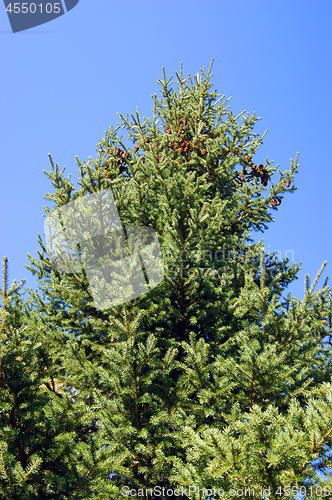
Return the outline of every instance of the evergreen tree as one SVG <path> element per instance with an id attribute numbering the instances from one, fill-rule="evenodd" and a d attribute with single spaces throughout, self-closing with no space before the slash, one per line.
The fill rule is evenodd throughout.
<path id="1" fill-rule="evenodd" d="M 3 287 L 0 291 L 2 302 L 0 310 L 0 344 L 1 348 L 0 373 L 0 498 L 5 500 L 60 499 L 87 498 L 89 490 L 85 468 L 80 466 L 80 454 L 90 446 L 86 438 L 91 429 L 95 432 L 95 427 L 83 425 L 89 416 L 86 406 L 74 401 L 72 395 L 56 377 L 55 358 L 51 358 L 43 338 L 45 327 L 38 322 L 28 300 L 23 302 L 21 298 L 25 291 L 20 291 L 24 280 L 17 285 L 15 281 L 8 288 L 8 259 L 4 257 Z"/>
<path id="2" fill-rule="evenodd" d="M 98 144 L 98 159 L 81 163 L 77 157 L 80 177 L 78 191 L 51 160 L 52 171 L 47 173 L 56 191 L 45 197 L 55 203 L 55 208 L 44 207 L 47 218 L 65 211 L 70 202 L 83 200 L 79 221 L 89 216 L 83 197 L 93 195 L 100 203 L 102 190 L 112 190 L 129 248 L 132 242 L 127 228 L 144 226 L 156 231 L 163 258 L 164 280 L 157 286 L 148 286 L 148 293 L 140 295 L 140 287 L 131 300 L 105 308 L 96 306 L 90 271 L 95 264 L 94 283 L 101 287 L 101 270 L 105 262 L 105 249 L 119 250 L 116 232 L 105 234 L 100 217 L 91 218 L 92 230 L 76 248 L 76 261 L 70 272 L 57 268 L 40 236 L 37 260 L 29 254 L 30 270 L 38 276 L 39 290 L 30 292 L 26 322 L 32 334 L 43 331 L 41 350 L 47 352 L 50 374 L 66 387 L 70 375 L 76 398 L 65 397 L 69 408 L 48 388 L 66 416 L 71 411 L 78 417 L 61 440 L 61 465 L 70 464 L 63 477 L 63 491 L 58 498 L 66 498 L 75 482 L 77 498 L 120 499 L 131 488 L 143 499 L 174 498 L 172 490 L 178 488 L 184 499 L 223 498 L 218 489 L 253 488 L 252 498 L 262 498 L 261 488 L 271 488 L 268 498 L 294 497 L 298 488 L 316 480 L 315 466 L 310 463 L 330 447 L 332 433 L 330 347 L 321 342 L 331 330 L 331 291 L 326 282 L 321 290 L 313 291 L 325 262 L 311 287 L 307 278 L 305 300 L 282 296 L 301 266 L 290 266 L 288 258 L 280 262 L 265 253 L 262 241 L 254 244 L 250 234 L 267 229 L 286 192 L 293 192 L 298 155 L 276 184 L 270 178 L 277 169 L 267 158 L 264 164 L 255 165 L 253 158 L 264 137 L 251 132 L 258 118 L 244 116 L 240 127 L 235 118 L 215 92 L 210 92 L 211 64 L 207 75 L 184 79 L 180 70 L 178 92 L 170 88 L 171 79 L 160 80 L 163 99 L 154 98 L 153 120 L 141 121 L 138 110 L 132 122 L 120 115 L 133 147 L 128 147 L 113 127 Z M 117 253 L 119 270 L 125 275 L 126 265 Z M 60 231 L 67 226 L 64 218 L 59 215 Z M 323 465 L 331 465 L 331 458 L 324 454 Z M 53 465 L 45 459 L 45 470 L 53 471 Z M 319 495 L 312 486 L 311 496 L 319 499 Z M 68 416 L 61 423 L 70 426 Z M 72 259 L 63 251 L 63 260 Z M 46 417 L 39 425 L 46 425 Z"/>

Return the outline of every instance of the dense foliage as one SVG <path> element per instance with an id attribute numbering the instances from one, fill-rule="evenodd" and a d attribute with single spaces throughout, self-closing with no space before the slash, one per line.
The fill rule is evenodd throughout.
<path id="1" fill-rule="evenodd" d="M 45 197 L 54 203 L 53 209 L 45 207 L 45 216 L 80 197 L 111 188 L 123 226 L 147 226 L 156 230 L 163 258 L 164 280 L 144 295 L 105 310 L 96 308 L 83 264 L 80 273 L 61 273 L 52 265 L 44 242 L 38 234 L 40 250 L 36 259 L 29 254 L 30 270 L 38 276 L 39 287 L 23 302 L 16 283 L 8 290 L 7 261 L 5 257 L 0 325 L 1 366 L 0 499 L 120 499 L 130 490 L 142 499 L 173 498 L 175 488 L 186 499 L 222 498 L 230 489 L 252 488 L 251 498 L 262 498 L 261 488 L 267 489 L 267 498 L 294 498 L 301 485 L 315 498 L 322 498 L 313 487 L 319 481 L 315 470 L 331 464 L 331 457 L 325 453 L 331 445 L 332 433 L 330 345 L 322 342 L 331 329 L 331 291 L 326 282 L 321 290 L 314 291 L 319 274 L 311 287 L 308 277 L 304 301 L 283 295 L 301 267 L 266 254 L 262 241 L 254 244 L 250 234 L 267 229 L 286 192 L 293 192 L 298 157 L 274 184 L 271 178 L 277 169 L 268 159 L 257 166 L 253 160 L 264 137 L 251 132 L 258 118 L 243 115 L 241 127 L 216 92 L 210 92 L 211 64 L 207 75 L 184 79 L 180 72 L 178 91 L 173 90 L 163 74 L 161 100 L 154 96 L 154 118 L 141 123 L 138 111 L 131 122 L 119 115 L 133 147 L 128 147 L 112 128 L 98 144 L 98 157 L 82 163 L 77 159 L 80 177 L 78 190 L 54 165 L 48 174 L 55 191 Z M 320 456 L 320 465 L 311 465 Z M 89 244 L 98 246 L 97 237 Z"/>

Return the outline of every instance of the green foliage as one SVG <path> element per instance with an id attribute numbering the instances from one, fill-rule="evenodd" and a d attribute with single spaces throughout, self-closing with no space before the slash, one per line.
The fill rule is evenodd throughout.
<path id="1" fill-rule="evenodd" d="M 37 319 L 28 302 L 22 302 L 21 296 L 24 292 L 19 292 L 24 280 L 18 285 L 14 282 L 8 291 L 8 260 L 4 257 L 4 285 L 0 290 L 2 301 L 0 324 L 1 337 L 0 392 L 1 409 L 0 418 L 0 498 L 26 500 L 38 498 L 49 499 L 86 498 L 85 493 L 89 491 L 85 477 L 88 464 L 79 461 L 81 453 L 90 458 L 90 443 L 83 444 L 78 434 L 79 426 L 88 418 L 88 408 L 78 402 L 73 402 L 70 391 L 62 389 L 56 374 L 55 360 L 50 357 L 44 337 L 45 327 Z"/>
<path id="2" fill-rule="evenodd" d="M 267 229 L 286 192 L 293 192 L 298 157 L 274 184 L 272 177 L 277 169 L 269 160 L 257 166 L 252 159 L 264 137 L 250 132 L 258 118 L 242 117 L 242 127 L 227 109 L 214 90 L 211 94 L 210 71 L 193 81 L 178 75 L 179 91 L 170 89 L 170 80 L 160 80 L 163 99 L 154 98 L 154 118 L 141 123 L 138 111 L 131 122 L 119 115 L 133 147 L 127 147 L 112 128 L 98 144 L 98 159 L 78 163 L 80 178 L 78 191 L 50 159 L 53 171 L 47 173 L 55 190 L 45 196 L 59 209 L 70 201 L 106 188 L 112 190 L 123 226 L 149 226 L 157 232 L 163 258 L 164 280 L 145 295 L 102 311 L 96 308 L 83 264 L 81 273 L 64 274 L 53 268 L 42 239 L 38 236 L 41 249 L 36 260 L 29 253 L 30 271 L 38 276 L 39 287 L 24 304 L 3 289 L 1 343 L 2 473 L 0 484 L 3 498 L 74 498 L 119 499 L 128 484 L 135 489 L 198 487 L 189 497 L 205 499 L 204 488 L 255 488 L 255 498 L 261 498 L 260 488 L 274 488 L 271 498 L 281 498 L 275 492 L 277 486 L 298 487 L 307 479 L 316 480 L 315 468 L 310 465 L 332 442 L 330 347 L 322 342 L 331 329 L 331 292 L 326 281 L 322 290 L 313 291 L 325 263 L 303 301 L 282 295 L 299 271 L 301 265 L 288 265 L 288 259 L 279 262 L 265 253 L 262 242 L 253 244 L 250 233 Z M 144 499 L 169 498 L 166 493 L 159 496 L 146 492 Z M 52 211 L 45 206 L 46 217 Z"/>

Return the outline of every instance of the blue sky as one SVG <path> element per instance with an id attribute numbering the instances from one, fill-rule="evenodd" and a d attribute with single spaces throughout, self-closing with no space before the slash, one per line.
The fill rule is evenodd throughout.
<path id="1" fill-rule="evenodd" d="M 28 252 L 35 256 L 38 247 L 37 232 L 43 236 L 43 206 L 53 206 L 43 195 L 54 190 L 43 170 L 52 170 L 47 154 L 76 182 L 76 154 L 81 161 L 97 157 L 96 145 L 111 125 L 115 126 L 121 121 L 116 112 L 134 114 L 138 105 L 141 116 L 152 117 L 153 93 L 161 98 L 159 80 L 165 65 L 166 76 L 175 78 L 182 62 L 184 75 L 194 75 L 205 66 L 207 70 L 213 56 L 212 79 L 213 89 L 231 99 L 229 103 L 235 116 L 244 110 L 261 118 L 253 131 L 262 134 L 268 128 L 263 144 L 256 154 L 256 163 L 265 162 L 265 155 L 283 170 L 290 168 L 290 159 L 299 151 L 299 172 L 295 177 L 296 192 L 286 195 L 278 212 L 274 212 L 275 221 L 264 234 L 258 233 L 254 240 L 262 238 L 268 251 L 277 250 L 282 257 L 289 255 L 290 263 L 303 261 L 299 277 L 288 289 L 296 298 L 303 298 L 304 278 L 308 272 L 312 282 L 324 260 L 328 262 L 318 286 L 331 273 L 332 257 L 330 221 L 331 164 L 330 147 L 332 136 L 331 115 L 332 105 L 331 35 L 332 7 L 330 1 L 236 0 L 163 2 L 147 1 L 95 2 L 81 0 L 77 6 L 61 17 L 41 26 L 13 34 L 4 7 L 0 5 L 1 92 L 0 97 L 0 204 L 1 220 L 0 255 L 9 257 L 9 280 L 26 278 L 26 285 L 35 288 L 38 282 L 26 268 Z M 125 138 L 126 130 L 119 130 Z"/>
<path id="2" fill-rule="evenodd" d="M 9 259 L 9 281 L 26 278 L 26 286 L 35 288 L 38 282 L 24 266 L 28 264 L 27 253 L 37 256 L 37 233 L 43 236 L 44 224 L 43 207 L 53 205 L 42 197 L 53 189 L 43 170 L 51 171 L 48 155 L 76 182 L 77 170 L 75 155 L 82 161 L 97 157 L 96 145 L 111 125 L 115 128 L 120 121 L 116 112 L 134 114 L 138 105 L 141 117 L 152 117 L 153 95 L 161 96 L 158 80 L 162 78 L 164 65 L 167 78 L 179 71 L 182 62 L 184 75 L 195 75 L 214 58 L 212 84 L 217 93 L 233 98 L 228 102 L 235 116 L 244 110 L 261 118 L 253 131 L 261 134 L 268 130 L 255 158 L 257 164 L 265 162 L 265 155 L 283 170 L 290 169 L 290 160 L 299 152 L 299 172 L 295 178 L 296 192 L 285 197 L 278 212 L 273 212 L 275 221 L 265 233 L 254 236 L 255 242 L 262 238 L 268 251 L 278 250 L 283 258 L 287 251 L 292 263 L 303 263 L 298 279 L 288 288 L 296 298 L 303 298 L 305 273 L 313 280 L 323 261 L 327 259 L 327 266 L 318 284 L 322 286 L 326 276 L 332 274 L 331 201 L 331 147 L 332 75 L 331 63 L 332 47 L 332 5 L 330 1 L 286 0 L 268 0 L 142 1 L 81 0 L 74 9 L 49 23 L 21 32 L 12 34 L 4 5 L 0 4 L 0 70 L 1 74 L 0 113 L 0 208 L 1 218 L 0 241 L 0 257 L 7 255 Z"/>

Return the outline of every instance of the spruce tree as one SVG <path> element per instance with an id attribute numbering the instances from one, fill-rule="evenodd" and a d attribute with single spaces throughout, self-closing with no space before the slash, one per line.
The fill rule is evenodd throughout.
<path id="1" fill-rule="evenodd" d="M 15 279 L 9 289 L 8 282 L 8 258 L 4 257 L 3 286 L 0 290 L 2 301 L 0 312 L 0 344 L 1 348 L 0 371 L 0 403 L 1 407 L 0 420 L 0 498 L 6 500 L 54 499 L 85 498 L 83 494 L 86 481 L 77 464 L 77 459 L 80 448 L 89 446 L 81 443 L 79 428 L 86 415 L 86 408 L 73 401 L 70 392 L 63 390 L 63 384 L 56 379 L 55 359 L 50 357 L 44 338 L 44 328 L 37 320 L 28 300 L 23 302 L 21 296 L 26 292 L 20 290 L 25 280 L 17 285 Z"/>
<path id="2" fill-rule="evenodd" d="M 326 282 L 321 290 L 313 292 L 326 261 L 311 286 L 307 277 L 305 299 L 301 301 L 283 294 L 298 272 L 300 265 L 289 265 L 287 258 L 279 262 L 271 255 L 266 255 L 262 241 L 253 244 L 251 233 L 267 229 L 286 192 L 293 193 L 298 154 L 275 184 L 271 178 L 277 169 L 267 157 L 264 164 L 255 165 L 254 156 L 264 137 L 251 132 L 258 118 L 233 114 L 216 92 L 210 92 L 211 63 L 208 74 L 185 79 L 180 71 L 178 92 L 170 88 L 171 78 L 160 80 L 162 100 L 154 96 L 153 119 L 142 122 L 138 110 L 131 121 L 121 115 L 122 124 L 106 133 L 97 146 L 98 157 L 83 163 L 76 157 L 79 168 L 79 190 L 60 172 L 50 156 L 52 170 L 47 172 L 55 191 L 45 196 L 56 205 L 52 209 L 45 207 L 46 217 L 65 210 L 69 203 L 108 190 L 112 191 L 123 228 L 146 227 L 156 230 L 163 260 L 163 281 L 143 294 L 108 308 L 97 307 L 87 269 L 87 249 L 96 265 L 105 262 L 98 252 L 107 245 L 117 251 L 116 243 L 106 240 L 97 217 L 90 223 L 98 229 L 76 248 L 76 263 L 72 270 L 63 272 L 54 264 L 47 246 L 38 234 L 41 249 L 36 259 L 29 254 L 30 270 L 38 276 L 39 290 L 30 292 L 29 302 L 32 311 L 27 320 L 33 331 L 43 330 L 43 347 L 52 361 L 52 375 L 66 387 L 69 374 L 76 393 L 71 403 L 75 414 L 86 413 L 70 431 L 80 438 L 71 449 L 63 449 L 62 464 L 77 459 L 67 473 L 70 482 L 78 475 L 82 498 L 122 498 L 130 489 L 143 499 L 174 498 L 173 490 L 177 488 L 184 499 L 220 498 L 232 488 L 252 488 L 251 498 L 262 498 L 261 488 L 271 488 L 268 498 L 295 497 L 296 490 L 315 481 L 316 475 L 312 460 L 323 454 L 331 444 L 332 422 L 329 356 L 330 348 L 321 342 L 331 330 L 331 291 Z M 116 133 L 121 125 L 126 129 L 132 148 Z M 324 465 L 331 465 L 331 458 L 324 456 Z M 311 496 L 318 499 L 319 495 L 312 487 Z M 95 282 L 99 283 L 99 275 L 96 269 Z M 67 226 L 60 217 L 61 229 Z"/>

